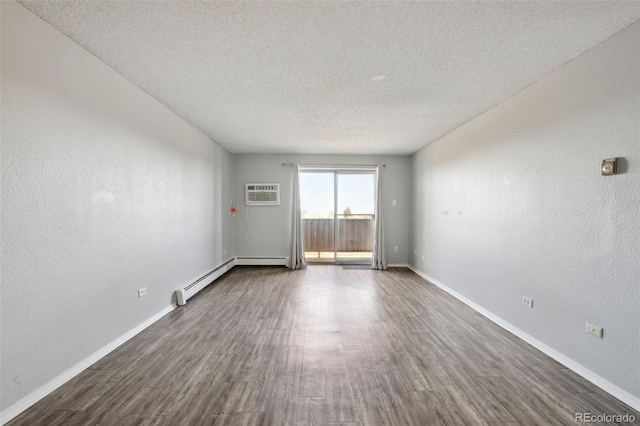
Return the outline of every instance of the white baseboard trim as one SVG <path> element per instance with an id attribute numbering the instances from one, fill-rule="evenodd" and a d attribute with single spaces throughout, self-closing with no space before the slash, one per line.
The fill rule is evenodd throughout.
<path id="1" fill-rule="evenodd" d="M 4 425 L 46 396 L 76 376 L 96 362 L 144 330 L 177 307 L 174 305 L 170 305 L 153 316 L 110 343 L 103 347 L 64 372 L 29 394 L 4 410 L 0 414 L 0 424 Z"/>
<path id="2" fill-rule="evenodd" d="M 405 263 L 406 264 L 397 263 L 399 264 L 387 264 L 387 267 L 390 268 L 407 268 L 411 267 L 409 265 Z"/>
<path id="3" fill-rule="evenodd" d="M 531 345 L 603 390 L 636 410 L 640 411 L 640 398 L 639 398 L 624 390 L 554 349 L 521 330 L 482 307 L 459 293 L 427 275 L 411 265 L 407 266 L 418 275 L 451 295 L 498 325 Z"/>
<path id="4" fill-rule="evenodd" d="M 272 265 L 281 266 L 288 266 L 288 257 L 250 257 L 246 256 L 244 257 L 236 257 L 236 265 L 257 266 L 268 266 Z"/>

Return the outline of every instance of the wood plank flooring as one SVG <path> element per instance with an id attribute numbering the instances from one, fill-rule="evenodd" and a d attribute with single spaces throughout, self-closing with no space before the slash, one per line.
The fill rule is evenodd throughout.
<path id="1" fill-rule="evenodd" d="M 293 272 L 277 267 L 237 267 L 207 289 L 101 360 L 10 422 L 10 426 L 31 425 L 292 425 L 559 425 L 574 424 L 574 412 L 634 414 L 638 425 L 640 414 L 602 391 L 410 271 L 399 268 L 386 271 L 344 270 L 338 266 L 311 266 L 306 270 Z"/>

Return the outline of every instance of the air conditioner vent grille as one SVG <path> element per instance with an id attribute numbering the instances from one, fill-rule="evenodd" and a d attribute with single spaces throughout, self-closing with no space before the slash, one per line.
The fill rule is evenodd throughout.
<path id="1" fill-rule="evenodd" d="M 280 205 L 279 194 L 279 184 L 263 184 L 247 183 L 245 187 L 246 189 L 246 205 Z"/>

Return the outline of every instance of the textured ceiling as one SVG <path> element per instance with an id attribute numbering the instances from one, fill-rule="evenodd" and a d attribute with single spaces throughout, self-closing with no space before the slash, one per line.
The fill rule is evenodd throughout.
<path id="1" fill-rule="evenodd" d="M 640 18 L 640 2 L 410 2 L 247 2 L 65 1 L 61 2 L 19 1 L 21 3 L 232 152 L 383 154 L 409 154 L 497 104 Z"/>

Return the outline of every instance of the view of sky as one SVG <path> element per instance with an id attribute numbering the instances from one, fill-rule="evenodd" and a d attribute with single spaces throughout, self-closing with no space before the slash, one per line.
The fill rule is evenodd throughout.
<path id="1" fill-rule="evenodd" d="M 334 209 L 334 175 L 338 180 L 338 196 L 337 211 L 341 215 L 348 207 L 352 214 L 374 214 L 374 174 L 335 174 L 331 172 L 300 172 L 301 206 L 303 218 L 332 218 Z"/>

